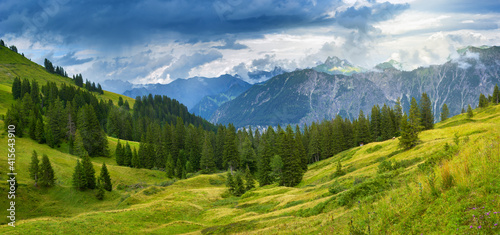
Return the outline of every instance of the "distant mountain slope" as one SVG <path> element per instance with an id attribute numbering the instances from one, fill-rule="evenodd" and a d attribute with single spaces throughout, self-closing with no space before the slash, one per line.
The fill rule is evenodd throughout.
<path id="1" fill-rule="evenodd" d="M 235 98 L 250 88 L 252 86 L 247 83 L 245 84 L 233 84 L 227 91 L 214 95 L 206 96 L 190 110 L 190 112 L 199 116 L 205 119 L 210 119 L 213 113 L 217 110 L 219 106 Z"/>
<path id="2" fill-rule="evenodd" d="M 226 74 L 215 78 L 196 77 L 187 79 L 178 79 L 168 84 L 159 84 L 147 85 L 147 87 L 141 88 L 134 88 L 123 93 L 124 95 L 135 98 L 137 96 L 141 96 L 150 94 L 157 95 L 166 95 L 169 97 L 177 100 L 188 107 L 188 110 L 192 108 L 207 95 L 214 95 L 228 91 L 233 85 L 238 85 L 244 87 L 249 85 L 248 83 L 234 76 Z"/>
<path id="3" fill-rule="evenodd" d="M 469 47 L 459 58 L 448 62 L 442 65 L 435 65 L 410 71 L 401 71 L 394 69 L 386 69 L 381 72 L 371 72 L 357 73 L 350 76 L 325 74 L 310 69 L 288 73 L 275 77 L 262 85 L 256 85 L 233 100 L 221 106 L 214 114 L 210 121 L 224 124 L 233 123 L 239 127 L 250 125 L 302 124 L 320 120 L 334 118 L 336 114 L 350 118 L 357 117 L 360 109 L 369 114 L 373 105 L 386 103 L 392 106 L 398 97 L 402 100 L 403 110 L 409 110 L 410 97 L 415 97 L 419 101 L 422 92 L 427 92 L 432 102 L 435 121 L 439 121 L 441 106 L 446 103 L 452 116 L 460 113 L 461 109 L 469 104 L 475 106 L 480 93 L 491 94 L 494 85 L 500 83 L 500 47 L 480 48 Z"/>

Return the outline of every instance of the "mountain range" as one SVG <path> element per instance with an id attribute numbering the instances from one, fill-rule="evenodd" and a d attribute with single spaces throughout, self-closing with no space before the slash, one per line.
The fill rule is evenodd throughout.
<path id="1" fill-rule="evenodd" d="M 469 47 L 461 53 L 459 58 L 450 60 L 444 64 L 418 68 L 411 71 L 402 71 L 395 68 L 398 63 L 392 61 L 378 66 L 376 70 L 357 73 L 351 75 L 337 74 L 327 68 L 326 64 L 352 67 L 347 61 L 336 58 L 330 58 L 325 62 L 324 66 L 286 73 L 275 77 L 262 84 L 255 85 L 233 100 L 222 105 L 213 115 L 210 122 L 223 124 L 232 123 L 237 127 L 294 124 L 308 124 L 314 121 L 334 118 L 337 114 L 350 119 L 358 117 L 359 111 L 363 109 L 364 115 L 369 114 L 373 106 L 386 104 L 392 106 L 400 97 L 404 112 L 409 110 L 409 104 L 412 96 L 419 100 L 422 93 L 426 91 L 432 102 L 434 120 L 438 122 L 442 105 L 446 103 L 450 111 L 450 115 L 459 114 L 463 108 L 470 104 L 475 106 L 480 93 L 491 94 L 494 85 L 500 83 L 500 47 Z M 325 74 L 325 70 L 331 71 Z"/>

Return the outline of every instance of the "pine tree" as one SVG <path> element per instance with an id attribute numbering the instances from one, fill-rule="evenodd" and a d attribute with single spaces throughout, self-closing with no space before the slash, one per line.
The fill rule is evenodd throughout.
<path id="1" fill-rule="evenodd" d="M 203 145 L 202 150 L 200 162 L 200 166 L 202 170 L 202 173 L 212 173 L 215 169 L 216 168 L 214 156 L 213 147 L 210 141 L 208 133 L 205 136 Z"/>
<path id="2" fill-rule="evenodd" d="M 283 171 L 282 178 L 280 182 L 280 185 L 291 187 L 295 186 L 300 183 L 302 179 L 303 173 L 300 156 L 298 156 L 296 148 L 295 140 L 293 137 L 293 130 L 289 124 L 286 129 L 286 133 L 282 132 L 278 135 L 280 135 L 280 146 L 282 154 L 283 163 L 284 163 L 283 167 Z"/>
<path id="3" fill-rule="evenodd" d="M 74 174 L 73 172 L 73 177 L 72 181 L 73 187 L 79 190 L 85 190 L 86 188 L 86 180 L 85 173 L 81 164 L 79 160 L 77 160 L 77 164 L 75 167 Z"/>
<path id="4" fill-rule="evenodd" d="M 480 93 L 479 102 L 479 108 L 483 108 L 487 107 L 489 102 L 488 99 L 483 95 L 485 94 Z"/>
<path id="5" fill-rule="evenodd" d="M 40 114 L 37 119 L 35 133 L 35 137 L 38 143 L 41 144 L 45 142 L 45 133 L 43 121 L 42 115 Z"/>
<path id="6" fill-rule="evenodd" d="M 169 153 L 167 159 L 165 168 L 167 177 L 169 178 L 173 178 L 175 175 L 175 163 L 172 154 Z"/>
<path id="7" fill-rule="evenodd" d="M 309 155 L 312 163 L 319 161 L 320 159 L 321 150 L 320 139 L 319 141 L 320 135 L 317 126 L 314 122 L 311 126 L 311 136 L 308 149 L 309 149 Z"/>
<path id="8" fill-rule="evenodd" d="M 234 195 L 235 193 L 235 182 L 231 173 L 232 172 L 227 172 L 226 181 L 226 187 L 228 187 L 228 190 L 231 195 Z"/>
<path id="9" fill-rule="evenodd" d="M 82 163 L 82 167 L 85 175 L 86 183 L 86 188 L 91 189 L 95 189 L 96 187 L 95 171 L 92 163 L 89 156 L 87 155 L 83 157 Z"/>
<path id="10" fill-rule="evenodd" d="M 182 162 L 180 158 L 178 158 L 176 162 L 175 171 L 175 176 L 180 179 L 184 178 L 182 176 L 184 169 L 183 164 L 182 166 Z"/>
<path id="11" fill-rule="evenodd" d="M 104 189 L 108 191 L 112 191 L 112 185 L 110 176 L 106 166 L 105 163 L 103 163 L 100 174 L 100 178 L 102 179 L 102 185 Z"/>
<path id="12" fill-rule="evenodd" d="M 39 179 L 39 175 L 40 169 L 38 157 L 37 152 L 34 150 L 33 149 L 32 156 L 29 170 L 30 174 L 30 178 L 34 180 L 35 180 L 35 186 L 37 186 L 37 183 Z"/>
<path id="13" fill-rule="evenodd" d="M 73 151 L 73 154 L 81 158 L 88 155 L 88 154 L 84 146 L 82 136 L 81 138 L 80 132 L 81 131 L 77 130 L 75 135 Z"/>
<path id="14" fill-rule="evenodd" d="M 420 124 L 423 128 L 425 130 L 433 129 L 434 123 L 434 117 L 432 111 L 432 104 L 427 94 L 424 92 L 422 95 L 420 102 L 420 114 L 421 124 Z"/>
<path id="15" fill-rule="evenodd" d="M 103 200 L 104 198 L 105 193 L 105 189 L 104 185 L 103 180 L 100 176 L 97 180 L 96 188 L 97 188 L 96 194 L 96 198 L 99 200 Z"/>
<path id="16" fill-rule="evenodd" d="M 228 129 L 225 136 L 225 141 L 223 154 L 224 164 L 226 166 L 230 169 L 231 172 L 234 171 L 239 164 L 239 158 L 237 142 L 237 137 L 235 132 L 235 128 L 232 124 L 228 124 Z"/>
<path id="17" fill-rule="evenodd" d="M 404 115 L 401 124 L 401 136 L 399 146 L 404 149 L 409 149 L 417 145 L 419 140 L 418 135 L 422 128 L 420 118 L 420 114 L 418 106 L 414 97 L 411 101 L 410 112 L 410 116 Z"/>
<path id="18" fill-rule="evenodd" d="M 234 195 L 238 197 L 244 194 L 245 192 L 245 186 L 242 179 L 241 174 L 240 172 L 236 172 L 235 181 L 234 179 L 235 184 L 234 191 Z"/>
<path id="19" fill-rule="evenodd" d="M 465 110 L 462 106 L 461 114 L 465 113 Z"/>
<path id="20" fill-rule="evenodd" d="M 357 145 L 364 144 L 368 144 L 370 141 L 370 132 L 369 128 L 370 124 L 369 120 L 365 117 L 363 112 L 361 109 L 358 118 L 358 124 L 356 128 L 356 141 Z"/>
<path id="21" fill-rule="evenodd" d="M 372 141 L 381 141 L 381 139 L 379 138 L 381 135 L 381 123 L 380 116 L 381 118 L 380 108 L 378 105 L 374 105 L 371 111 L 370 130 Z"/>
<path id="22" fill-rule="evenodd" d="M 500 100 L 500 91 L 497 83 L 494 88 L 494 90 L 492 96 L 492 103 L 495 104 L 499 104 Z"/>
<path id="23" fill-rule="evenodd" d="M 383 105 L 381 112 L 381 135 L 383 140 L 386 140 L 392 138 L 395 134 L 394 123 L 391 116 L 391 112 L 392 112 L 389 107 L 385 104 Z"/>
<path id="24" fill-rule="evenodd" d="M 131 148 L 128 142 L 126 142 L 126 143 L 123 156 L 123 164 L 126 166 L 131 166 L 132 152 Z"/>
<path id="25" fill-rule="evenodd" d="M 139 160 L 137 151 L 135 147 L 134 148 L 134 149 L 132 153 L 131 166 L 135 168 L 140 168 L 140 160 Z"/>
<path id="26" fill-rule="evenodd" d="M 12 93 L 13 97 L 15 100 L 21 98 L 21 88 L 22 84 L 20 79 L 17 77 L 15 77 L 12 86 Z"/>
<path id="27" fill-rule="evenodd" d="M 85 105 L 79 110 L 78 115 L 78 127 L 83 141 L 83 145 L 90 156 L 107 156 L 108 147 L 108 143 L 105 132 L 102 130 L 93 107 L 90 105 Z"/>
<path id="28" fill-rule="evenodd" d="M 449 114 L 449 110 L 446 103 L 444 104 L 443 104 L 441 112 L 441 121 L 444 121 L 448 119 Z"/>
<path id="29" fill-rule="evenodd" d="M 124 164 L 124 156 L 121 144 L 119 138 L 117 144 L 115 151 L 115 156 L 116 162 L 119 166 L 123 166 Z"/>
<path id="30" fill-rule="evenodd" d="M 303 144 L 303 138 L 301 134 L 299 125 L 296 125 L 295 132 L 295 137 L 297 153 L 301 160 L 302 171 L 306 172 L 308 167 L 308 157 L 306 153 L 306 151 Z"/>
<path id="31" fill-rule="evenodd" d="M 55 182 L 55 177 L 54 172 L 48 157 L 45 153 L 42 158 L 42 162 L 40 168 L 40 177 L 39 181 L 41 186 L 45 187 L 49 187 L 54 186 Z"/>
<path id="32" fill-rule="evenodd" d="M 246 181 L 245 185 L 245 189 L 246 191 L 250 190 L 255 187 L 255 181 L 252 174 L 251 173 L 249 168 L 247 165 L 245 172 L 245 181 Z"/>
<path id="33" fill-rule="evenodd" d="M 246 165 L 247 166 L 253 171 L 257 168 L 256 161 L 256 157 L 255 152 L 252 146 L 251 140 L 247 137 L 245 137 L 241 146 L 240 153 L 240 161 L 239 159 L 240 165 L 240 169 L 244 169 Z"/>
<path id="34" fill-rule="evenodd" d="M 267 132 L 263 135 L 262 142 L 261 146 L 263 146 L 263 150 L 261 151 L 260 152 L 259 170 L 258 179 L 260 186 L 270 185 L 273 181 L 272 176 L 271 177 L 272 172 L 271 165 L 270 165 L 274 150 L 273 151 L 272 134 L 273 130 L 270 126 L 267 130 Z"/>
<path id="35" fill-rule="evenodd" d="M 393 121 L 394 121 L 394 128 L 396 132 L 396 136 L 399 136 L 400 130 L 400 126 L 403 113 L 402 109 L 401 102 L 400 98 L 398 97 L 395 105 L 393 111 L 394 109 L 394 117 L 395 117 Z"/>
<path id="36" fill-rule="evenodd" d="M 467 111 L 467 118 L 469 118 L 469 119 L 473 117 L 474 115 L 471 107 L 469 103 Z"/>

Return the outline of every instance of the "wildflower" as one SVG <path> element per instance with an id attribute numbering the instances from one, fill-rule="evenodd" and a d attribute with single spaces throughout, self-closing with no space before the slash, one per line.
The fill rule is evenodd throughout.
<path id="1" fill-rule="evenodd" d="M 478 226 L 478 229 L 482 228 L 480 227 L 482 226 Z"/>
<path id="2" fill-rule="evenodd" d="M 477 208 L 474 207 L 473 209 L 475 210 Z"/>
<path id="3" fill-rule="evenodd" d="M 493 225 L 496 226 L 499 224 L 497 223 L 495 224 Z"/>
<path id="4" fill-rule="evenodd" d="M 470 227 L 471 228 L 473 228 L 472 224 Z"/>

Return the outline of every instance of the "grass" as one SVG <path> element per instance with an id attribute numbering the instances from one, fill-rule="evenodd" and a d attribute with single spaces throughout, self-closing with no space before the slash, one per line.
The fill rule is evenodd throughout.
<path id="1" fill-rule="evenodd" d="M 146 233 L 161 234 L 221 234 L 232 233 L 255 234 L 346 234 L 353 231 L 376 234 L 494 234 L 500 232 L 495 223 L 500 222 L 500 126 L 500 105 L 476 110 L 472 122 L 463 115 L 458 115 L 442 123 L 437 123 L 435 129 L 420 133 L 421 143 L 415 148 L 408 151 L 399 151 L 397 139 L 374 143 L 351 149 L 327 159 L 310 165 L 300 185 L 292 188 L 273 185 L 252 189 L 239 198 L 234 197 L 224 198 L 224 173 L 208 175 L 195 175 L 189 179 L 176 181 L 166 178 L 165 172 L 117 166 L 112 158 L 92 158 L 97 174 L 103 161 L 108 165 L 114 187 L 113 192 L 106 192 L 105 201 L 97 201 L 92 191 L 79 192 L 72 188 L 70 180 L 77 158 L 45 145 L 39 145 L 27 138 L 16 138 L 16 169 L 20 185 L 16 202 L 17 228 L 7 227 L 5 217 L 1 217 L 0 234 L 43 234 L 60 233 L 85 234 L 89 231 L 96 233 L 115 233 L 119 231 L 126 234 Z M 27 173 L 31 152 L 35 148 L 39 154 L 48 154 L 56 173 L 57 185 L 49 189 L 35 188 Z M 337 177 L 331 177 L 340 159 L 347 174 Z M 0 193 L 6 195 L 6 175 L 2 173 L 0 181 Z M 117 139 L 108 137 L 111 153 L 116 146 Z M 6 144 L 6 134 L 2 131 L 0 135 L 0 143 Z M 9 204 L 6 197 L 0 197 L 0 206 Z M 0 164 L 0 172 L 7 173 L 7 164 Z M 8 149 L 0 146 L 0 155 L 5 156 Z M 128 142 L 133 146 L 138 147 L 138 142 Z"/>
<path id="2" fill-rule="evenodd" d="M 49 73 L 42 66 L 35 63 L 19 54 L 16 53 L 5 47 L 0 46 L 0 114 L 5 114 L 11 103 L 13 102 L 11 93 L 11 89 L 14 78 L 18 77 L 22 79 L 27 79 L 31 82 L 34 78 L 39 84 L 40 88 L 48 82 L 54 82 L 58 84 L 64 83 L 68 85 L 74 85 L 72 79 Z M 103 99 L 106 101 L 111 98 L 114 104 L 117 104 L 120 96 L 121 97 L 129 102 L 130 108 L 133 108 L 135 103 L 135 99 L 111 92 L 105 90 L 103 96 L 95 93 L 98 99 Z"/>

